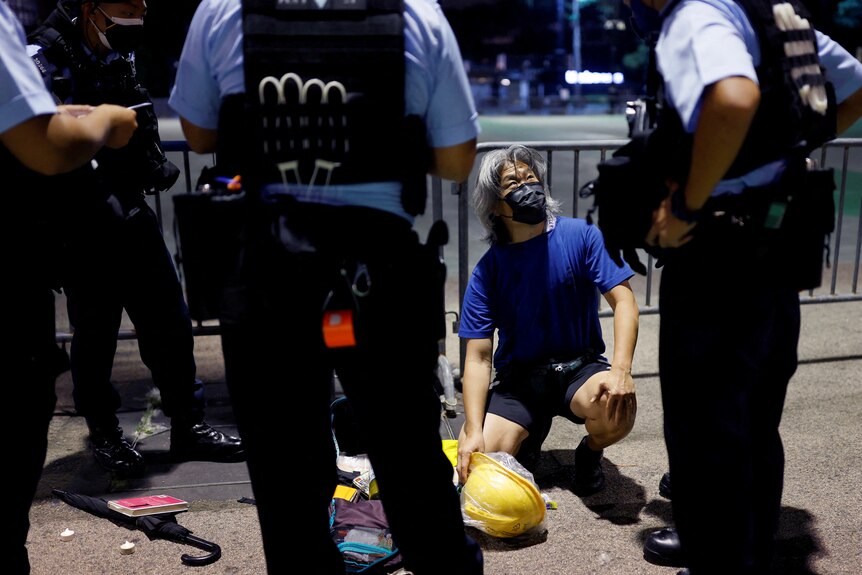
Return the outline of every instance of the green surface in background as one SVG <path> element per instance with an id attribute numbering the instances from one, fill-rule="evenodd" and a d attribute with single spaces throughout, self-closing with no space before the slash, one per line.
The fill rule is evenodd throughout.
<path id="1" fill-rule="evenodd" d="M 862 138 L 862 119 L 860 119 L 843 133 L 839 137 L 854 138 Z"/>
<path id="2" fill-rule="evenodd" d="M 497 142 L 502 141 L 515 142 L 559 141 L 610 139 L 627 138 L 628 127 L 624 115 L 560 115 L 538 116 L 480 116 L 481 133 L 478 142 Z"/>
<path id="3" fill-rule="evenodd" d="M 860 213 L 860 204 L 862 204 L 862 173 L 858 172 L 848 171 L 843 212 L 845 216 L 858 216 Z M 835 201 L 837 207 L 840 190 L 840 181 L 836 173 L 836 184 Z"/>

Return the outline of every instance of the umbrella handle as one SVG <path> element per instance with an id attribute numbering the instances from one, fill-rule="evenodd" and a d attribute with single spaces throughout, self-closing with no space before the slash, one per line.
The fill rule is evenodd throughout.
<path id="1" fill-rule="evenodd" d="M 200 557 L 196 557 L 186 554 L 181 555 L 181 560 L 183 564 L 191 566 L 203 566 L 216 562 L 221 556 L 221 549 L 218 544 L 205 540 L 190 534 L 183 538 L 183 542 L 187 544 L 209 552 L 209 554 Z"/>

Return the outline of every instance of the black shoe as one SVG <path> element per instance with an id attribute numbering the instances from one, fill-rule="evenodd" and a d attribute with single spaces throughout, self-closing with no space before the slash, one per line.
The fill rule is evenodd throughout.
<path id="1" fill-rule="evenodd" d="M 105 469 L 123 475 L 130 476 L 141 475 L 145 469 L 145 463 L 143 457 L 123 436 L 123 430 L 119 427 L 107 429 L 91 427 L 89 439 L 91 448 L 98 464 Z"/>
<path id="2" fill-rule="evenodd" d="M 643 555 L 645 560 L 650 563 L 663 566 L 676 567 L 684 567 L 686 563 L 684 559 L 678 535 L 675 528 L 666 528 L 650 533 L 647 537 L 643 549 Z"/>
<path id="3" fill-rule="evenodd" d="M 575 462 L 572 485 L 572 490 L 577 496 L 584 497 L 594 494 L 604 489 L 605 485 L 605 477 L 601 465 L 603 450 L 597 452 L 590 449 L 587 444 L 587 436 L 584 437 L 575 451 Z"/>
<path id="4" fill-rule="evenodd" d="M 664 473 L 659 483 L 659 494 L 663 497 L 667 499 L 671 499 L 671 484 L 670 475 L 669 471 Z"/>
<path id="5" fill-rule="evenodd" d="M 245 460 L 244 448 L 239 438 L 228 435 L 216 430 L 203 421 L 200 420 L 190 425 L 179 421 L 172 421 L 170 450 L 172 459 L 176 461 L 202 461 L 225 462 L 237 462 Z"/>

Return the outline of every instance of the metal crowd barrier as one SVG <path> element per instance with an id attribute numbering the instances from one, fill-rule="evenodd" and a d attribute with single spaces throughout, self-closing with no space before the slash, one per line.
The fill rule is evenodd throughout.
<path id="1" fill-rule="evenodd" d="M 821 166 L 835 168 L 837 190 L 836 205 L 836 227 L 830 239 L 829 266 L 824 273 L 823 286 L 801 295 L 802 304 L 827 303 L 862 300 L 858 287 L 862 239 L 862 153 L 854 154 L 852 158 L 856 163 L 855 180 L 851 186 L 850 173 L 851 150 L 862 151 L 862 138 L 840 138 L 828 142 L 811 156 L 818 158 Z M 567 216 L 583 217 L 592 205 L 592 198 L 583 203 L 578 194 L 580 188 L 596 174 L 595 166 L 629 140 L 592 140 L 588 141 L 496 142 L 479 144 L 477 164 L 483 154 L 495 149 L 503 149 L 515 143 L 523 144 L 543 152 L 547 161 L 548 179 L 551 183 L 551 192 L 557 199 L 561 199 Z M 472 176 L 469 181 L 452 185 L 452 194 L 458 196 L 458 252 L 459 302 L 463 297 L 474 262 L 470 259 L 468 230 L 470 218 L 474 218 L 469 205 L 470 186 L 476 177 Z M 641 313 L 658 313 L 658 308 L 652 296 L 661 270 L 655 268 L 653 259 L 648 254 L 640 253 L 641 259 L 647 262 L 648 273 L 642 290 Z M 852 269 L 842 276 L 839 283 L 840 258 L 846 249 L 853 249 Z M 561 182 L 555 175 L 564 160 L 569 160 L 567 167 L 572 170 Z M 589 164 L 585 164 L 584 157 L 589 152 L 594 152 Z M 603 310 L 602 315 L 610 315 L 610 310 Z M 583 178 L 584 173 L 593 175 Z"/>
<path id="2" fill-rule="evenodd" d="M 858 285 L 862 253 L 862 138 L 840 138 L 829 142 L 812 156 L 819 156 L 820 166 L 835 168 L 837 190 L 836 205 L 836 228 L 830 239 L 829 267 L 824 271 L 823 286 L 801 295 L 802 304 L 817 304 L 862 300 Z M 549 181 L 553 195 L 562 201 L 566 216 L 583 217 L 592 205 L 592 199 L 581 201 L 578 192 L 582 185 L 595 177 L 597 164 L 609 156 L 628 140 L 613 139 L 581 141 L 536 141 L 518 142 L 539 150 L 546 155 Z M 443 219 L 454 210 L 457 215 L 457 233 L 455 239 L 457 263 L 458 301 L 446 313 L 456 316 L 452 331 L 457 331 L 460 306 L 472 268 L 485 248 L 471 250 L 470 244 L 482 243 L 477 234 L 481 228 L 472 212 L 469 202 L 470 192 L 475 181 L 475 171 L 465 183 L 450 183 L 450 198 L 443 195 L 444 182 L 438 178 L 430 178 L 431 221 Z M 637 276 L 631 280 L 643 314 L 653 314 L 659 312 L 654 293 L 657 289 L 661 269 L 656 267 L 651 257 L 642 252 L 641 259 L 647 263 L 647 277 Z M 188 192 L 192 192 L 194 168 L 191 161 L 193 154 L 184 140 L 163 141 L 165 152 L 182 155 L 183 180 L 176 185 Z M 173 220 L 172 213 L 166 214 L 163 197 L 157 194 L 152 200 L 169 247 L 175 241 L 164 222 Z M 214 335 L 219 333 L 217 322 L 198 323 L 194 327 L 194 335 Z M 490 150 L 505 148 L 516 142 L 491 142 L 479 144 L 477 161 Z M 119 339 L 135 339 L 134 330 L 121 330 Z M 62 342 L 71 339 L 71 333 L 58 331 L 57 340 Z M 601 309 L 600 316 L 611 315 L 611 309 Z"/>
<path id="3" fill-rule="evenodd" d="M 835 230 L 830 238 L 829 267 L 824 270 L 823 282 L 820 288 L 801 294 L 801 304 L 819 304 L 862 300 L 858 287 L 862 249 L 862 138 L 840 138 L 830 141 L 812 155 L 822 167 L 834 167 L 837 189 Z M 506 142 L 479 143 L 476 166 L 484 154 L 492 150 L 503 149 L 514 143 L 523 144 L 543 152 L 547 162 L 547 177 L 553 196 L 562 201 L 565 215 L 584 217 L 592 206 L 593 197 L 581 202 L 578 193 L 581 187 L 597 175 L 596 166 L 629 140 L 617 140 Z M 474 172 L 467 182 L 452 184 L 451 193 L 457 197 L 458 229 L 457 238 L 458 260 L 458 310 L 463 299 L 472 269 L 480 254 L 470 254 L 470 236 L 471 222 L 479 227 L 469 203 L 469 198 L 476 176 Z M 638 299 L 641 314 L 658 314 L 657 292 L 661 269 L 655 267 L 654 259 L 643 251 L 638 254 L 647 267 L 647 277 L 636 276 L 630 281 Z M 598 313 L 602 317 L 612 316 L 612 310 L 604 304 Z M 461 358 L 465 357 L 466 343 L 459 340 Z M 452 330 L 457 333 L 458 312 L 451 312 L 457 317 Z M 853 257 L 845 257 L 846 250 L 853 250 Z M 853 160 L 856 170 L 849 170 Z"/>

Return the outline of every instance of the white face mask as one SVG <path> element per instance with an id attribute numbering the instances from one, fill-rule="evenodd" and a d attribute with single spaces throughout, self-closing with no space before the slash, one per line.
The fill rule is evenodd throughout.
<path id="1" fill-rule="evenodd" d="M 101 43 L 105 48 L 119 52 L 126 53 L 130 53 L 141 41 L 143 34 L 143 30 L 144 18 L 127 18 L 111 17 L 99 7 L 97 8 L 111 24 L 103 31 L 99 29 L 94 20 L 90 19 L 90 22 L 96 30 Z"/>

